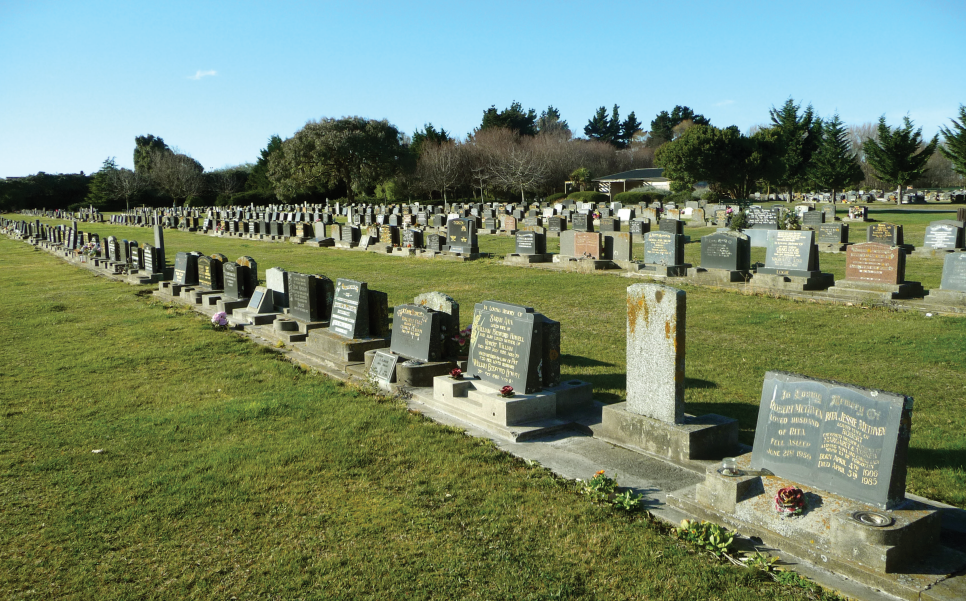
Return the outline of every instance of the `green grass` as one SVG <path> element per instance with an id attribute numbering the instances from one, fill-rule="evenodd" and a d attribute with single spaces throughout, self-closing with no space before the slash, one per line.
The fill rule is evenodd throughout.
<path id="1" fill-rule="evenodd" d="M 556 599 L 794 599 L 823 597 L 822 593 L 764 580 L 758 574 L 717 562 L 672 539 L 645 517 L 591 504 L 572 485 L 451 428 L 436 425 L 401 404 L 299 369 L 270 350 L 228 333 L 216 332 L 190 309 L 167 307 L 142 296 L 141 290 L 100 278 L 23 244 L 2 238 L 0 242 L 0 367 L 0 599 L 231 599 Z M 372 260 L 378 288 L 389 289 L 396 302 L 422 286 L 426 268 L 449 274 L 446 285 L 467 282 L 460 295 L 479 296 L 479 282 L 467 281 L 463 268 L 494 281 L 491 293 L 504 300 L 526 301 L 525 286 L 546 287 L 545 274 L 482 264 L 465 266 L 382 261 Z M 351 253 L 326 253 L 261 244 L 249 254 L 263 259 L 275 251 L 305 267 L 324 255 L 358 277 L 366 274 Z M 581 338 L 570 337 L 568 370 L 582 373 L 611 347 L 578 348 L 587 335 L 579 324 L 597 322 L 600 310 L 568 318 Z M 603 302 L 625 283 L 612 278 L 567 279 L 552 281 L 581 291 L 580 303 Z M 241 245 L 171 234 L 168 243 L 212 250 L 207 244 L 241 255 Z M 548 313 L 571 311 L 563 298 Z M 616 362 L 595 378 L 622 370 Z M 518 292 L 509 300 L 500 284 Z M 586 288 L 602 288 L 595 299 Z"/>
<path id="2" fill-rule="evenodd" d="M 741 441 L 752 444 L 764 372 L 778 369 L 911 395 L 915 400 L 907 486 L 911 492 L 966 508 L 966 351 L 966 319 L 778 299 L 686 286 L 688 294 L 686 410 L 696 414 L 712 412 L 740 419 Z M 258 260 L 260 275 L 268 267 L 277 266 L 300 272 L 365 280 L 372 289 L 387 292 L 390 306 L 412 301 L 417 294 L 437 290 L 453 296 L 461 305 L 461 322 L 470 323 L 474 304 L 486 299 L 528 305 L 562 324 L 562 375 L 592 382 L 596 398 L 606 402 L 622 401 L 626 393 L 625 287 L 639 281 L 608 274 L 580 274 L 502 266 L 499 258 L 463 263 L 382 256 L 369 253 L 205 236 L 175 231 L 165 231 L 169 265 L 177 251 L 222 252 L 232 259 L 247 254 Z M 926 288 L 938 287 L 943 258 L 909 258 L 906 278 L 921 281 Z M 88 224 L 88 230 L 144 241 L 151 239 L 150 229 Z M 693 242 L 686 247 L 686 258 L 697 265 L 700 257 L 700 237 L 714 228 L 687 228 Z M 822 269 L 844 278 L 845 254 L 821 254 Z M 938 212 L 906 211 L 895 214 L 896 223 L 946 217 Z M 489 253 L 512 245 L 511 237 L 483 236 L 480 249 Z M 764 260 L 764 249 L 753 249 L 752 260 Z"/>

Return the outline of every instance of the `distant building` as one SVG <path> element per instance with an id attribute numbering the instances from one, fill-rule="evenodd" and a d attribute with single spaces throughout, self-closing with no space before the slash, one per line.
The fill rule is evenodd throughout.
<path id="1" fill-rule="evenodd" d="M 642 168 L 595 178 L 591 181 L 597 182 L 599 192 L 607 194 L 612 198 L 616 194 L 644 186 L 648 186 L 659 189 L 670 190 L 670 180 L 662 176 L 664 168 Z"/>

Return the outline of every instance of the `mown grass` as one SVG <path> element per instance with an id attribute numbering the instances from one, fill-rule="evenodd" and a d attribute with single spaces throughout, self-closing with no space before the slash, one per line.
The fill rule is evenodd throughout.
<path id="1" fill-rule="evenodd" d="M 190 598 L 287 599 L 556 599 L 795 599 L 824 595 L 763 580 L 761 575 L 716 562 L 672 540 L 643 515 L 629 515 L 592 504 L 546 470 L 520 462 L 485 442 L 433 423 L 397 403 L 300 369 L 269 350 L 228 333 L 216 332 L 194 313 L 141 298 L 137 289 L 100 278 L 5 237 L 0 240 L 0 322 L 0 542 L 0 597 L 7 599 L 186 599 Z"/>
<path id="2" fill-rule="evenodd" d="M 684 286 L 688 293 L 686 411 L 697 414 L 712 412 L 740 419 L 741 441 L 752 444 L 764 372 L 778 369 L 906 394 L 915 398 L 907 487 L 911 492 L 966 508 L 966 318 L 794 301 Z M 503 266 L 500 257 L 465 263 L 381 256 L 368 253 L 206 236 L 169 230 L 165 232 L 169 265 L 177 251 L 196 250 L 209 254 L 220 252 L 233 259 L 246 254 L 257 259 L 262 277 L 266 268 L 276 266 L 300 272 L 359 279 L 388 294 L 390 306 L 411 301 L 419 293 L 436 290 L 452 295 L 461 305 L 461 322 L 470 323 L 474 304 L 486 299 L 528 305 L 562 324 L 562 375 L 591 381 L 597 398 L 608 403 L 626 397 L 625 314 L 626 286 L 639 282 L 604 273 L 580 274 Z M 926 288 L 938 287 L 943 258 L 909 258 L 907 279 L 922 281 Z M 150 229 L 87 224 L 88 230 L 121 238 L 150 240 Z M 891 221 L 903 224 L 905 219 L 922 223 L 949 216 L 941 211 L 899 211 Z M 687 228 L 693 242 L 686 246 L 686 257 L 696 265 L 700 262 L 700 237 L 714 228 Z M 822 269 L 844 278 L 845 254 L 821 254 Z M 512 237 L 483 236 L 479 246 L 488 253 L 512 245 Z M 752 260 L 764 260 L 764 249 L 753 249 Z M 917 245 L 922 240 L 907 236 L 906 240 Z"/>

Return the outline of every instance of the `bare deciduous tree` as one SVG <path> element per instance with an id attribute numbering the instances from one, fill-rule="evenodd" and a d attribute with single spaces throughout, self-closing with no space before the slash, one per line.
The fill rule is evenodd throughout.
<path id="1" fill-rule="evenodd" d="M 416 174 L 421 188 L 427 192 L 440 191 L 445 202 L 448 202 L 447 191 L 454 188 L 466 180 L 466 167 L 467 163 L 462 144 L 451 141 L 439 144 L 424 143 L 418 160 Z"/>
<path id="2" fill-rule="evenodd" d="M 199 162 L 183 153 L 152 151 L 151 158 L 151 177 L 155 184 L 176 200 L 182 200 L 203 192 L 205 183 L 203 175 L 204 169 Z"/>

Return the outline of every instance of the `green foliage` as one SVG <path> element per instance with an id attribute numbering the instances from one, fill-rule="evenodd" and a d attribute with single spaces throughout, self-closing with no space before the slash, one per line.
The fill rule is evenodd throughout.
<path id="1" fill-rule="evenodd" d="M 715 203 L 723 198 L 722 194 L 718 190 L 712 189 L 708 189 L 700 194 L 700 199 L 707 201 L 705 202 Z"/>
<path id="2" fill-rule="evenodd" d="M 706 181 L 720 191 L 735 199 L 746 198 L 756 187 L 759 180 L 767 178 L 775 169 L 774 144 L 767 133 L 749 137 L 742 134 L 733 126 L 723 129 L 705 125 L 696 125 L 687 129 L 679 138 L 658 148 L 655 154 L 656 163 L 665 169 L 664 176 L 672 180 L 672 190 L 691 190 L 698 181 Z"/>
<path id="3" fill-rule="evenodd" d="M 692 520 L 683 520 L 680 527 L 672 530 L 674 536 L 697 547 L 708 551 L 720 558 L 729 551 L 734 541 L 734 534 L 715 524 L 705 521 L 699 522 Z"/>
<path id="4" fill-rule="evenodd" d="M 914 131 L 914 125 L 908 116 L 904 117 L 902 127 L 892 128 L 887 126 L 884 115 L 878 122 L 878 140 L 872 139 L 864 141 L 863 148 L 867 161 L 878 178 L 899 188 L 897 203 L 901 202 L 901 188 L 918 179 L 927 171 L 927 162 L 938 146 L 938 135 L 924 145 L 921 128 Z"/>
<path id="5" fill-rule="evenodd" d="M 559 200 L 567 198 L 567 193 L 554 193 L 546 197 L 546 202 L 551 203 L 555 202 Z"/>
<path id="6" fill-rule="evenodd" d="M 642 504 L 642 495 L 636 494 L 629 490 L 622 493 L 617 493 L 618 484 L 616 480 L 607 476 L 604 470 L 600 470 L 586 483 L 579 481 L 581 494 L 589 496 L 593 502 L 600 504 L 609 504 L 617 508 L 630 512 L 640 509 Z"/>
<path id="7" fill-rule="evenodd" d="M 542 112 L 536 122 L 537 132 L 542 135 L 561 136 L 570 139 L 573 135 L 566 120 L 561 119 L 561 115 L 557 109 L 551 105 L 547 109 Z"/>
<path id="8" fill-rule="evenodd" d="M 831 189 L 833 193 L 833 199 L 837 190 L 841 191 L 857 184 L 863 180 L 864 176 L 856 154 L 852 148 L 848 132 L 836 113 L 831 120 L 821 123 L 821 139 L 818 147 L 811 157 L 811 164 L 808 170 L 809 177 L 818 189 Z"/>
<path id="9" fill-rule="evenodd" d="M 198 196 L 190 195 L 186 197 L 183 207 L 193 207 L 202 206 L 201 200 Z"/>
<path id="10" fill-rule="evenodd" d="M 679 206 L 683 206 L 688 201 L 693 200 L 693 196 L 692 191 L 689 189 L 681 191 L 674 192 L 664 197 L 663 201 L 665 204 L 669 203 L 673 203 Z"/>
<path id="11" fill-rule="evenodd" d="M 632 111 L 624 121 L 620 121 L 619 106 L 615 103 L 609 118 L 605 107 L 601 106 L 585 127 L 584 132 L 588 138 L 606 142 L 618 148 L 627 148 L 630 141 L 641 128 L 641 124 Z"/>
<path id="12" fill-rule="evenodd" d="M 823 131 L 821 120 L 815 118 L 813 109 L 810 105 L 799 115 L 800 105 L 796 105 L 790 97 L 780 109 L 771 108 L 769 112 L 772 121 L 775 146 L 773 151 L 780 161 L 780 166 L 767 180 L 785 188 L 802 187 L 808 183 L 808 174 L 812 156 L 819 146 Z"/>
<path id="13" fill-rule="evenodd" d="M 770 573 L 775 571 L 775 565 L 779 558 L 778 556 L 770 556 L 755 550 L 755 553 L 744 557 L 741 560 L 748 568 Z"/>
<path id="14" fill-rule="evenodd" d="M 782 211 L 778 221 L 779 229 L 788 230 L 801 230 L 801 221 L 797 213 L 793 210 L 782 209 Z"/>
<path id="15" fill-rule="evenodd" d="M 172 152 L 162 138 L 149 134 L 145 136 L 137 136 L 135 139 L 135 147 L 133 157 L 134 166 L 136 172 L 142 175 L 149 175 L 153 167 L 153 155 L 157 153 L 163 154 Z"/>
<path id="16" fill-rule="evenodd" d="M 609 200 L 609 197 L 605 194 L 595 191 L 579 191 L 577 192 L 572 192 L 566 197 L 570 200 L 595 204 Z"/>
<path id="17" fill-rule="evenodd" d="M 952 163 L 954 171 L 962 177 L 966 179 L 966 106 L 960 104 L 959 111 L 959 121 L 952 119 L 952 128 L 940 126 L 940 130 L 944 138 L 944 145 L 939 147 L 940 153 Z"/>
<path id="18" fill-rule="evenodd" d="M 83 204 L 89 192 L 90 177 L 82 172 L 78 174 L 48 174 L 43 171 L 36 174 L 16 179 L 0 179 L 0 210 L 11 212 L 32 208 L 45 208 L 49 210 L 64 209 L 71 205 Z"/>
<path id="19" fill-rule="evenodd" d="M 269 160 L 272 155 L 277 152 L 281 152 L 282 140 L 278 135 L 273 135 L 269 140 L 267 147 L 261 150 L 259 157 L 251 171 L 245 183 L 245 188 L 249 191 L 256 191 L 265 196 L 271 195 L 274 198 L 274 187 L 268 176 L 268 170 Z"/>
<path id="20" fill-rule="evenodd" d="M 622 493 L 615 494 L 611 502 L 614 507 L 629 512 L 636 511 L 642 507 L 642 495 L 636 494 L 629 490 Z"/>
<path id="21" fill-rule="evenodd" d="M 741 210 L 736 213 L 733 213 L 728 224 L 729 229 L 735 231 L 745 229 L 749 226 L 747 214 L 744 210 Z"/>
<path id="22" fill-rule="evenodd" d="M 656 200 L 661 200 L 668 196 L 668 191 L 651 187 L 641 187 L 619 193 L 614 196 L 614 201 L 619 202 L 625 205 L 640 204 L 646 202 L 652 202 Z"/>
<path id="23" fill-rule="evenodd" d="M 581 167 L 574 170 L 570 175 L 570 179 L 573 183 L 578 185 L 581 191 L 584 191 L 586 187 L 592 183 L 592 174 L 590 170 L 585 167 Z"/>
<path id="24" fill-rule="evenodd" d="M 278 196 L 283 199 L 293 198 L 300 193 L 317 189 L 319 185 L 345 184 L 350 203 L 354 200 L 357 189 L 375 185 L 392 177 L 399 171 L 402 158 L 408 152 L 400 145 L 400 132 L 385 120 L 378 121 L 359 117 L 349 117 L 340 119 L 326 118 L 308 123 L 291 138 L 283 142 L 282 151 L 274 153 L 269 157 L 269 179 L 273 182 Z"/>
<path id="25" fill-rule="evenodd" d="M 647 142 L 648 147 L 657 148 L 683 134 L 681 125 L 710 125 L 710 121 L 702 115 L 694 113 L 692 109 L 686 106 L 676 105 L 670 114 L 666 111 L 661 111 L 651 123 L 651 128 Z"/>
<path id="26" fill-rule="evenodd" d="M 93 205 L 100 210 L 105 210 L 115 198 L 115 190 L 114 183 L 118 169 L 113 157 L 109 157 L 104 161 L 100 170 L 93 175 L 90 182 L 88 195 L 83 201 L 89 205 Z"/>
<path id="27" fill-rule="evenodd" d="M 527 112 L 523 111 L 521 103 L 514 100 L 509 108 L 499 111 L 493 105 L 484 112 L 482 122 L 479 130 L 494 128 L 504 128 L 523 136 L 533 136 L 537 134 L 536 123 L 537 115 L 534 109 L 530 108 Z"/>
<path id="28" fill-rule="evenodd" d="M 427 123 L 422 130 L 416 130 L 413 135 L 410 145 L 410 150 L 417 156 L 421 155 L 424 144 L 439 145 L 454 141 L 446 130 L 442 128 L 436 130 L 432 123 Z"/>

